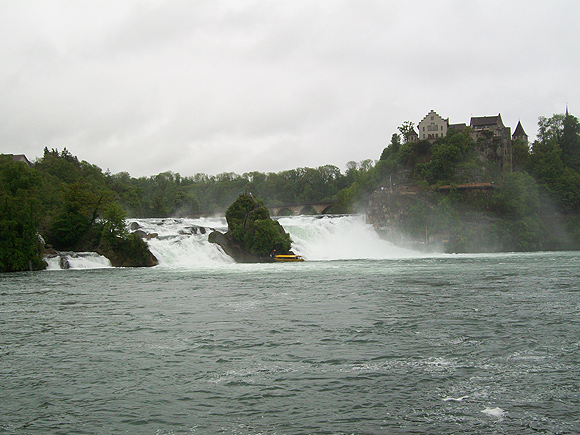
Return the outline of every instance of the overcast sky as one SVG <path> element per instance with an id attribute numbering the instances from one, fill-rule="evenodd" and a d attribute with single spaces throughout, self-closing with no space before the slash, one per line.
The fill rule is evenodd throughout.
<path id="1" fill-rule="evenodd" d="M 452 123 L 468 123 L 471 116 L 501 115 L 505 125 L 515 128 L 519 119 L 530 136 L 535 137 L 538 117 L 564 112 L 567 102 L 571 113 L 580 116 L 580 1 L 412 0 L 206 0 L 61 0 L 0 0 L 0 153 L 26 154 L 31 160 L 42 155 L 44 147 L 70 150 L 75 156 L 115 173 L 125 171 L 136 177 L 174 170 L 182 175 L 278 171 L 331 164 L 345 170 L 347 161 L 376 160 L 404 120 L 418 122 L 432 109 Z"/>

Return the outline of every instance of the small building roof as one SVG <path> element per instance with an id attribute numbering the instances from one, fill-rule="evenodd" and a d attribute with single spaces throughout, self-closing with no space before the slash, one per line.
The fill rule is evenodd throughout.
<path id="1" fill-rule="evenodd" d="M 32 164 L 27 158 L 24 154 L 6 154 L 4 155 L 11 156 L 14 161 L 17 161 L 22 162 L 28 165 L 28 166 L 32 166 Z"/>
<path id="2" fill-rule="evenodd" d="M 447 121 L 448 123 L 448 118 L 447 120 L 442 117 L 436 112 L 432 109 L 420 122 L 419 124 L 426 120 L 429 116 L 436 116 L 444 121 Z"/>
<path id="3" fill-rule="evenodd" d="M 457 124 L 449 124 L 449 129 L 452 129 L 458 131 L 464 131 L 467 127 L 468 126 L 464 123 L 459 123 Z"/>

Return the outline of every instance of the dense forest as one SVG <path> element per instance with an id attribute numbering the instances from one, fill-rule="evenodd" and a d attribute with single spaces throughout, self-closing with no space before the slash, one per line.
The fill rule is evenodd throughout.
<path id="1" fill-rule="evenodd" d="M 250 191 L 268 206 L 334 201 L 333 213 L 365 212 L 372 193 L 386 186 L 412 186 L 422 190 L 421 200 L 408 207 L 406 219 L 399 228 L 414 237 L 427 229 L 435 233 L 445 228 L 455 228 L 449 250 L 494 250 L 578 249 L 580 245 L 580 125 L 577 118 L 567 113 L 540 118 L 537 139 L 532 145 L 517 141 L 513 142 L 513 171 L 507 171 L 481 158 L 476 149 L 483 146 L 468 133 L 449 130 L 447 135 L 431 143 L 426 141 L 408 142 L 404 134 L 410 123 L 404 123 L 376 161 L 349 162 L 344 173 L 337 167 L 329 165 L 313 168 L 300 168 L 281 172 L 182 176 L 178 173 L 166 172 L 148 177 L 135 178 L 125 172 L 112 174 L 76 157 L 66 150 L 44 149 L 44 155 L 30 166 L 9 156 L 0 156 L 0 272 L 43 268 L 42 256 L 47 246 L 60 250 L 92 250 L 104 252 L 124 252 L 125 257 L 144 256 L 145 242 L 127 233 L 125 218 L 130 217 L 186 217 L 202 213 L 223 212 L 243 191 Z M 496 188 L 491 193 L 467 195 L 452 187 L 467 182 L 492 182 Z M 485 222 L 489 231 L 483 232 L 473 222 L 474 216 Z M 443 194 L 436 188 L 443 185 L 451 186 L 448 193 Z"/>

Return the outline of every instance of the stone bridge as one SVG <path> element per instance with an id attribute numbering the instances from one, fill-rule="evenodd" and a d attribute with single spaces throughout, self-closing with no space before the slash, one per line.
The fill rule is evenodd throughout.
<path id="1" fill-rule="evenodd" d="M 331 208 L 336 203 L 333 201 L 326 201 L 328 202 L 323 202 L 299 204 L 290 204 L 278 206 L 267 206 L 271 216 L 275 217 L 282 216 L 312 215 L 319 215 L 328 213 Z"/>
<path id="2" fill-rule="evenodd" d="M 307 215 L 319 215 L 328 213 L 332 206 L 336 204 L 334 201 L 328 201 L 324 202 L 309 203 L 295 204 L 289 204 L 277 206 L 266 206 L 268 209 L 271 217 L 273 217 Z M 225 210 L 215 210 L 210 212 L 199 212 L 191 214 L 189 217 L 197 218 L 202 217 L 206 217 L 225 216 Z"/>

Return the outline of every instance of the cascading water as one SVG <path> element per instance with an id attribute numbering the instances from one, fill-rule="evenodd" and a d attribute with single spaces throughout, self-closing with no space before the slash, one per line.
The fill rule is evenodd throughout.
<path id="1" fill-rule="evenodd" d="M 398 247 L 380 238 L 372 226 L 365 223 L 364 216 L 359 215 L 325 216 L 302 216 L 282 218 L 278 221 L 291 235 L 293 242 L 293 248 L 297 254 L 303 255 L 307 260 L 344 260 L 367 259 L 384 259 L 410 257 L 418 257 L 421 253 L 408 249 Z"/>
<path id="2" fill-rule="evenodd" d="M 107 258 L 92 252 L 59 252 L 47 256 L 44 258 L 48 265 L 46 270 L 77 269 L 92 269 L 112 267 L 110 262 Z"/>
<path id="3" fill-rule="evenodd" d="M 218 245 L 213 244 L 208 241 L 208 236 L 211 231 L 216 230 L 223 232 L 227 232 L 227 224 L 225 218 L 210 218 L 190 219 L 184 218 L 182 219 L 149 219 L 135 220 L 133 227 L 145 233 L 151 251 L 159 261 L 159 267 L 180 268 L 188 268 L 206 264 L 225 263 L 233 263 L 232 259 L 224 253 Z"/>
<path id="4" fill-rule="evenodd" d="M 415 257 L 422 255 L 418 252 L 398 247 L 380 238 L 370 225 L 365 224 L 363 216 L 352 215 L 342 216 L 301 216 L 280 218 L 279 222 L 290 235 L 293 241 L 292 248 L 294 252 L 309 261 L 325 260 L 380 259 Z M 152 252 L 158 259 L 161 267 L 182 268 L 193 267 L 203 264 L 230 263 L 234 261 L 216 245 L 208 242 L 208 235 L 214 228 L 222 232 L 228 231 L 225 218 L 173 219 L 154 220 L 148 219 L 135 221 L 142 231 L 149 235 L 148 243 Z"/>
<path id="5" fill-rule="evenodd" d="M 292 248 L 295 253 L 302 256 L 308 261 L 405 258 L 423 256 L 419 252 L 396 246 L 380 238 L 371 226 L 366 224 L 363 216 L 355 215 L 329 216 L 300 216 L 278 218 L 281 224 L 290 235 L 293 241 Z M 148 243 L 151 251 L 159 261 L 159 267 L 166 268 L 186 269 L 200 266 L 233 263 L 232 259 L 224 253 L 220 247 L 207 241 L 209 233 L 215 229 L 222 232 L 227 231 L 227 224 L 224 217 L 191 219 L 187 218 L 175 219 L 134 219 L 129 221 L 132 231 L 140 231 Z M 95 254 L 77 255 L 63 253 L 60 257 L 49 259 L 49 269 L 110 267 L 108 260 Z"/>

